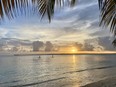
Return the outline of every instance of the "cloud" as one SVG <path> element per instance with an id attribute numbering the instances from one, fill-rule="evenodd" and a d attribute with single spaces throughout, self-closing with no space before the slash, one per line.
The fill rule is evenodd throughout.
<path id="1" fill-rule="evenodd" d="M 40 51 L 40 47 L 41 49 L 44 45 L 45 44 L 41 41 L 34 41 L 33 44 L 33 51 Z"/>
<path id="2" fill-rule="evenodd" d="M 116 50 L 113 46 L 112 44 L 113 38 L 108 36 L 104 37 L 99 37 L 92 39 L 85 40 L 84 49 L 84 50 L 89 51 L 116 51 Z"/>
<path id="3" fill-rule="evenodd" d="M 3 37 L 7 34 L 8 30 L 3 28 L 0 28 L 0 37 Z"/>
<path id="4" fill-rule="evenodd" d="M 98 39 L 98 44 L 102 46 L 103 48 L 104 46 L 104 50 L 116 51 L 116 49 L 114 48 L 112 43 L 113 39 L 112 37 L 101 37 L 99 38 Z"/>
<path id="5" fill-rule="evenodd" d="M 83 44 L 77 42 L 73 45 L 78 49 L 76 50 L 81 51 L 83 48 Z"/>
<path id="6" fill-rule="evenodd" d="M 47 41 L 45 45 L 45 51 L 47 51 L 48 52 L 53 50 L 53 44 L 49 41 Z"/>
<path id="7" fill-rule="evenodd" d="M 90 36 L 95 37 L 106 37 L 111 36 L 111 33 L 105 30 L 100 30 L 95 32 L 94 32 L 90 34 Z"/>
<path id="8" fill-rule="evenodd" d="M 12 20 L 5 20 L 5 22 L 1 24 L 0 29 L 0 37 L 3 38 L 3 37 L 8 38 L 14 38 L 25 39 L 33 41 L 37 40 L 46 41 L 51 41 L 49 42 L 56 41 L 67 41 L 78 42 L 77 45 L 82 45 L 78 43 L 82 43 L 84 48 L 83 50 L 115 50 L 110 46 L 112 46 L 108 37 L 111 36 L 111 33 L 109 33 L 109 30 L 101 29 L 103 28 L 99 27 L 99 13 L 98 2 L 95 0 L 79 0 L 76 6 L 72 8 L 67 7 L 63 7 L 63 9 L 61 10 L 55 10 L 55 14 L 51 23 L 49 23 L 47 19 L 44 19 L 40 21 L 40 17 L 36 14 L 32 15 L 31 14 L 26 17 L 25 16 L 20 14 L 18 17 Z M 108 44 L 105 45 L 105 39 Z M 82 46 L 81 48 L 78 49 L 82 49 Z M 93 43 L 90 43 L 91 42 Z"/>
<path id="9" fill-rule="evenodd" d="M 94 46 L 88 43 L 85 43 L 84 46 L 83 50 L 86 51 L 94 51 Z"/>

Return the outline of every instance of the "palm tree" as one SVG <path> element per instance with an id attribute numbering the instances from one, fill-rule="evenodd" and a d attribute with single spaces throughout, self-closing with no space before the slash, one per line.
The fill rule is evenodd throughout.
<path id="1" fill-rule="evenodd" d="M 38 9 L 38 12 L 41 14 L 42 18 L 47 14 L 49 20 L 51 23 L 52 16 L 53 18 L 55 6 L 64 6 L 67 2 L 69 5 L 70 6 L 74 6 L 77 0 L 0 0 L 0 20 L 3 20 L 5 17 L 6 16 L 10 19 L 16 17 L 17 15 L 17 10 L 21 10 L 23 8 L 26 12 L 25 7 L 28 7 L 30 2 L 34 5 L 36 5 Z M 111 32 L 115 35 L 116 35 L 116 0 L 98 0 L 98 3 L 101 15 L 100 16 L 101 21 L 100 22 L 100 26 L 102 25 L 108 27 L 110 27 Z M 116 40 L 115 42 L 116 38 L 113 43 L 116 47 Z"/>

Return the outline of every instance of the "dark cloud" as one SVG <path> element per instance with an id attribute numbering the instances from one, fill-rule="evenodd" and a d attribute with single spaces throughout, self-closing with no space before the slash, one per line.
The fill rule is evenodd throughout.
<path id="1" fill-rule="evenodd" d="M 44 45 L 45 44 L 41 41 L 34 41 L 33 44 L 33 51 L 40 51 L 40 47 L 41 49 Z"/>
<path id="2" fill-rule="evenodd" d="M 112 44 L 113 38 L 109 37 L 99 37 L 98 40 L 98 44 L 103 47 L 104 47 L 104 50 L 115 51 L 116 51 L 116 47 L 115 49 L 114 46 Z"/>
<path id="3" fill-rule="evenodd" d="M 77 50 L 81 51 L 83 48 L 83 44 L 77 42 L 73 45 L 77 48 Z"/>
<path id="4" fill-rule="evenodd" d="M 24 40 L 13 38 L 2 38 L 0 39 L 0 43 L 1 43 L 5 45 L 9 45 L 18 46 L 20 45 L 21 46 L 31 46 L 32 44 L 32 42 L 28 40 Z"/>
<path id="5" fill-rule="evenodd" d="M 94 51 L 94 46 L 88 43 L 84 43 L 84 45 L 83 50 L 86 51 Z"/>
<path id="6" fill-rule="evenodd" d="M 102 46 L 94 44 L 86 43 L 84 43 L 84 44 L 83 50 L 86 51 L 104 51 L 104 48 Z"/>
<path id="7" fill-rule="evenodd" d="M 12 51 L 16 52 L 20 50 L 18 49 L 20 48 L 14 47 L 13 46 Z"/>
<path id="8" fill-rule="evenodd" d="M 4 44 L 2 43 L 0 43 L 0 51 L 4 50 L 3 49 Z"/>
<path id="9" fill-rule="evenodd" d="M 47 41 L 45 45 L 45 51 L 47 51 L 48 52 L 53 50 L 53 44 L 49 41 Z"/>
<path id="10" fill-rule="evenodd" d="M 100 37 L 92 39 L 85 40 L 85 42 L 83 50 L 90 51 L 104 51 L 102 50 L 107 51 L 116 51 L 116 47 L 115 49 L 112 44 L 113 38 L 108 36 L 106 37 Z"/>

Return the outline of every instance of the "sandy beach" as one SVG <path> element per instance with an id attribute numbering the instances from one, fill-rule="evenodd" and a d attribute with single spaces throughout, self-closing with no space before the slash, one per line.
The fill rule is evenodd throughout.
<path id="1" fill-rule="evenodd" d="M 116 87 L 116 77 L 111 77 L 113 78 L 108 78 L 104 80 L 99 81 L 94 83 L 87 84 L 87 85 L 81 87 Z"/>

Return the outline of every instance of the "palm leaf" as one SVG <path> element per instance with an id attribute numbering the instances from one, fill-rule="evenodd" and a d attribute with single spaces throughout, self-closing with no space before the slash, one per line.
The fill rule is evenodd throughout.
<path id="1" fill-rule="evenodd" d="M 68 2 L 67 3 L 71 5 L 69 6 L 74 6 L 74 5 L 76 1 L 77 0 L 66 0 L 68 1 L 64 0 L 0 0 L 0 19 L 4 19 L 6 15 L 9 19 L 12 18 L 13 18 L 17 16 L 17 12 L 20 11 L 21 13 L 22 7 L 25 11 L 25 15 L 26 13 L 26 12 L 25 8 L 28 7 L 29 2 L 33 2 L 31 3 L 35 5 L 36 4 L 38 8 L 38 12 L 41 14 L 42 18 L 45 16 L 45 13 L 48 17 L 49 21 L 51 21 L 52 15 L 53 17 L 55 5 L 58 6 L 59 5 L 60 6 L 64 6 L 64 3 Z"/>
<path id="2" fill-rule="evenodd" d="M 112 43 L 115 48 L 116 46 L 116 38 Z"/>
<path id="3" fill-rule="evenodd" d="M 20 11 L 21 13 L 21 8 L 25 9 L 26 8 L 24 7 L 28 7 L 29 0 L 0 0 L 0 18 L 1 20 L 5 18 L 6 17 L 10 18 L 9 19 L 13 18 L 17 16 L 17 12 Z M 25 11 L 26 11 L 27 10 L 25 10 Z"/>
<path id="4" fill-rule="evenodd" d="M 111 33 L 112 31 L 115 36 L 116 34 L 116 0 L 97 0 L 99 1 L 99 5 L 101 12 L 101 20 L 100 25 L 109 26 L 111 31 Z"/>
<path id="5" fill-rule="evenodd" d="M 55 1 L 56 0 L 39 0 L 38 3 L 38 7 L 39 11 L 42 16 L 43 17 L 46 13 L 48 16 L 49 21 L 51 21 L 51 17 L 52 17 L 54 13 Z"/>
<path id="6" fill-rule="evenodd" d="M 101 20 L 100 25 L 109 26 L 111 31 L 115 36 L 116 34 L 116 0 L 97 0 L 99 1 L 99 5 L 101 12 Z M 116 38 L 112 43 L 115 47 L 116 45 Z"/>
<path id="7" fill-rule="evenodd" d="M 67 1 L 70 6 L 74 6 L 74 5 L 76 1 L 77 0 L 66 0 L 68 1 L 64 0 L 38 0 L 37 3 L 39 11 L 42 17 L 42 19 L 45 15 L 46 13 L 50 22 L 51 20 L 51 19 L 54 13 L 55 6 L 64 6 Z M 31 1 L 35 3 L 37 1 L 35 0 Z"/>

